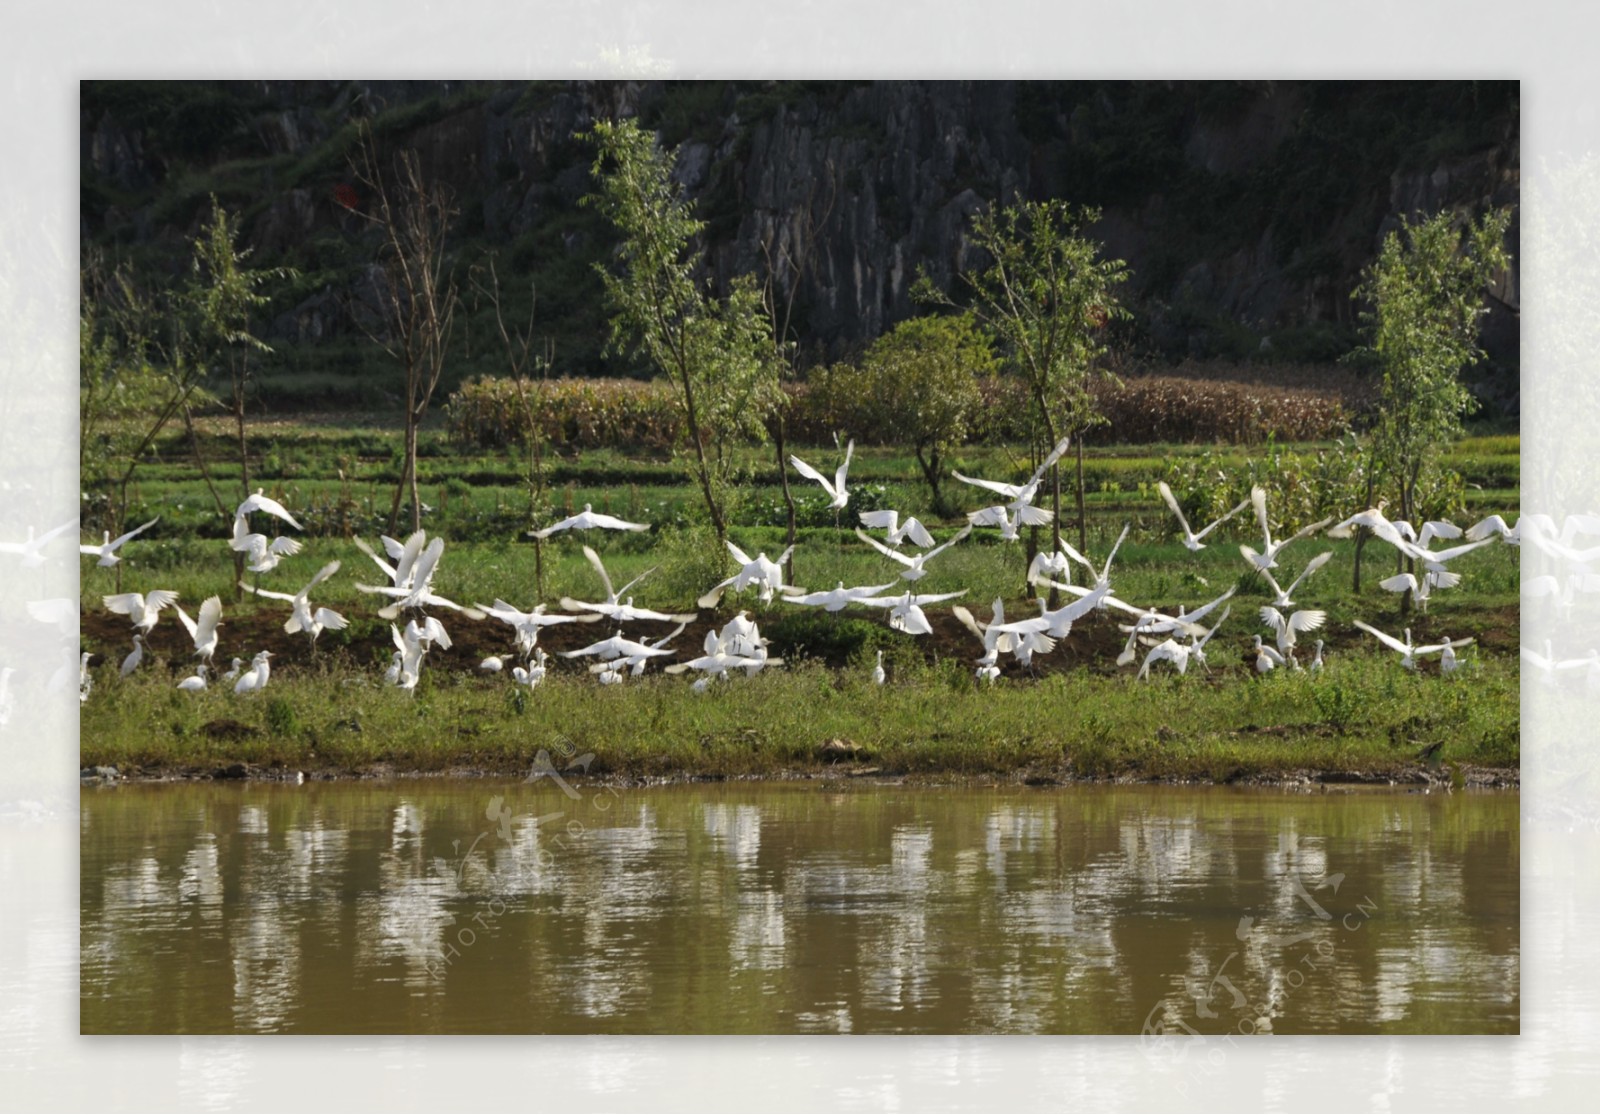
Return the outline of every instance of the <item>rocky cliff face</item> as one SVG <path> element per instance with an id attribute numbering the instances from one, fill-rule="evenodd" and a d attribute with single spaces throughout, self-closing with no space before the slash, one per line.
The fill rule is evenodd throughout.
<path id="1" fill-rule="evenodd" d="M 587 82 L 452 86 L 430 83 L 290 82 L 160 88 L 86 87 L 83 101 L 84 229 L 88 239 L 182 250 L 198 221 L 207 188 L 247 214 L 247 236 L 263 262 L 290 261 L 312 278 L 273 328 L 285 339 L 314 344 L 349 331 L 350 294 L 364 283 L 371 252 L 332 193 L 349 176 L 345 158 L 356 118 L 370 118 L 386 143 L 414 144 L 459 198 L 463 252 L 501 250 L 512 278 L 539 282 L 541 315 L 575 372 L 597 364 L 602 310 L 590 263 L 608 257 L 610 232 L 577 200 L 590 190 L 589 151 L 572 137 L 599 117 L 635 115 L 678 148 L 677 176 L 708 223 L 704 261 L 717 283 L 774 266 L 780 292 L 793 295 L 800 336 L 819 358 L 841 355 L 916 311 L 909 291 L 919 269 L 953 290 L 959 270 L 976 262 L 967 235 L 971 215 L 994 198 L 1060 196 L 1103 208 L 1093 234 L 1134 269 L 1135 344 L 1174 356 L 1271 352 L 1288 359 L 1332 356 L 1348 342 L 1353 313 L 1348 293 L 1385 232 L 1405 213 L 1517 204 L 1518 124 L 1515 84 L 1026 83 L 1012 82 L 738 83 Z M 1488 340 L 1499 363 L 1516 364 L 1516 271 L 1501 282 Z"/>

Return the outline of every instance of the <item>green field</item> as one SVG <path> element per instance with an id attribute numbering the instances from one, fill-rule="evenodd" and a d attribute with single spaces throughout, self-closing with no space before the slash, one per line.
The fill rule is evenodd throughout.
<path id="1" fill-rule="evenodd" d="M 1195 447 L 1090 448 L 1086 462 L 1089 556 L 1100 561 L 1125 524 L 1132 528 L 1111 575 L 1118 596 L 1142 605 L 1194 608 L 1233 587 L 1232 615 L 1209 649 L 1210 673 L 1140 683 L 1113 662 L 1122 642 L 1114 612 L 1089 616 L 1055 653 L 980 690 L 971 675 L 980 644 L 935 606 L 935 635 L 918 639 L 890 631 L 880 610 L 853 609 L 836 618 L 778 603 L 756 613 L 786 667 L 693 694 L 685 677 L 655 677 L 602 690 L 581 666 L 561 660 L 543 687 L 517 696 L 508 678 L 479 676 L 471 667 L 481 655 L 509 653 L 509 628 L 443 616 L 460 644 L 452 656 L 430 657 L 415 698 L 380 684 L 391 646 L 376 598 L 353 587 L 382 577 L 348 537 L 373 541 L 386 523 L 399 462 L 397 435 L 379 419 L 342 417 L 260 425 L 252 449 L 252 482 L 284 502 L 305 524 L 305 551 L 260 578 L 261 586 L 291 593 L 334 557 L 344 566 L 312 599 L 348 615 L 350 628 L 323 635 L 314 656 L 301 638 L 277 651 L 268 692 L 246 700 L 216 687 L 194 698 L 171 688 L 191 662 L 185 633 L 166 615 L 151 640 L 155 660 L 124 682 L 114 668 L 131 647 L 126 620 L 105 614 L 100 595 L 120 590 L 175 589 L 189 611 L 214 592 L 224 598 L 220 664 L 279 638 L 286 605 L 235 593 L 227 526 L 183 439 L 169 439 L 136 477 L 129 523 L 161 515 L 159 526 L 129 545 L 118 571 L 84 562 L 85 649 L 97 653 L 95 690 L 82 710 L 83 762 L 158 772 L 207 771 L 236 762 L 316 771 L 514 769 L 565 735 L 618 775 L 745 775 L 822 769 L 839 761 L 902 773 L 1230 779 L 1312 771 L 1376 774 L 1412 769 L 1423 746 L 1443 741 L 1445 761 L 1501 769 L 1517 766 L 1517 550 L 1495 544 L 1459 559 L 1462 587 L 1435 595 L 1426 615 L 1400 616 L 1398 599 L 1375 585 L 1396 567 L 1389 546 L 1367 545 L 1360 595 L 1351 592 L 1353 543 L 1319 539 L 1296 543 L 1282 560 L 1289 577 L 1324 548 L 1336 557 L 1296 593 L 1297 606 L 1328 611 L 1326 674 L 1254 678 L 1241 661 L 1270 592 L 1236 550 L 1259 533 L 1246 515 L 1223 527 L 1199 555 L 1184 550 L 1153 485 Z M 693 519 L 698 499 L 678 461 L 591 450 L 547 462 L 551 516 L 594 507 L 657 526 L 648 534 L 554 539 L 544 547 L 545 599 L 594 599 L 601 588 L 578 546 L 598 548 L 616 584 L 658 566 L 633 592 L 639 605 L 681 611 L 734 567 Z M 421 468 L 425 528 L 448 539 L 435 590 L 458 602 L 536 603 L 535 549 L 527 537 L 529 499 L 521 455 L 458 451 L 437 431 L 423 437 Z M 927 488 L 909 454 L 869 447 L 855 454 L 848 518 L 838 530 L 818 486 L 790 478 L 801 504 L 795 578 L 808 588 L 895 581 L 899 569 L 850 533 L 856 510 L 891 506 L 929 520 Z M 1028 550 L 982 530 L 934 561 L 918 592 L 966 591 L 962 602 L 982 619 L 998 595 L 1013 619 L 1035 613 L 1023 580 Z M 1447 460 L 1466 479 L 1468 519 L 1517 511 L 1518 438 L 1505 436 L 1463 440 Z M 785 515 L 771 453 L 751 458 L 730 535 L 750 553 L 783 549 Z M 1396 634 L 1476 638 L 1464 676 L 1439 678 L 1435 659 L 1417 676 L 1350 624 L 1357 617 Z M 212 480 L 231 514 L 240 486 L 220 422 L 202 440 Z M 966 473 L 1009 479 L 1026 463 L 1002 447 L 968 447 L 950 465 Z M 727 599 L 673 644 L 694 651 L 708 623 L 754 601 Z M 982 492 L 950 480 L 946 495 L 963 511 L 983 505 Z M 1215 450 L 1223 468 L 1241 468 L 1260 448 Z M 889 685 L 875 688 L 867 676 L 878 649 L 891 667 Z M 838 451 L 811 447 L 798 452 L 830 471 Z M 942 539 L 962 521 L 952 515 L 929 524 Z M 1064 538 L 1077 543 L 1068 497 Z"/>

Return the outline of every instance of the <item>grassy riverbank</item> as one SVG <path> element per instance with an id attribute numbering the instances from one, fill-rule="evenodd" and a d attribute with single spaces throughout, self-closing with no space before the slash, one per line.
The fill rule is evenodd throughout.
<path id="1" fill-rule="evenodd" d="M 1283 778 L 1297 772 L 1379 777 L 1416 773 L 1424 746 L 1442 742 L 1442 763 L 1514 770 L 1519 759 L 1516 662 L 1482 661 L 1465 678 L 1411 674 L 1386 658 L 1356 655 L 1331 664 L 1325 673 L 1247 677 L 1232 669 L 1207 676 L 1165 676 L 1140 684 L 1129 674 L 1060 673 L 977 689 L 964 663 L 944 662 L 899 668 L 887 686 L 875 687 L 861 670 L 843 673 L 814 662 L 729 681 L 699 696 L 680 678 L 654 677 L 602 689 L 587 676 L 555 676 L 530 693 L 504 681 L 428 671 L 414 698 L 335 668 L 306 672 L 247 700 L 216 689 L 196 695 L 178 693 L 154 673 L 99 686 L 82 714 L 82 755 L 85 765 L 115 765 L 126 774 L 207 776 L 238 763 L 261 775 L 302 770 L 312 774 L 447 772 L 526 773 L 539 753 L 593 755 L 586 774 L 634 777 L 745 777 L 870 768 L 885 774 L 1232 781 Z"/>

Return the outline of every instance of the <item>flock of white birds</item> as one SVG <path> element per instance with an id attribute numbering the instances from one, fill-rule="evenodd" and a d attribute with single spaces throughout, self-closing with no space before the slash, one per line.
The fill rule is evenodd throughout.
<path id="1" fill-rule="evenodd" d="M 561 599 L 558 613 L 541 603 L 526 612 L 502 600 L 465 607 L 433 591 L 446 542 L 420 529 L 405 541 L 382 537 L 383 553 L 357 540 L 387 581 L 354 587 L 386 599 L 376 615 L 391 621 L 394 652 L 384 680 L 400 689 L 415 689 L 429 650 L 453 645 L 444 625 L 430 609 L 498 620 L 512 629 L 512 651 L 483 659 L 480 670 L 508 674 L 519 684 L 535 688 L 546 677 L 551 660 L 537 642 L 543 626 L 611 621 L 615 633 L 561 657 L 595 659 L 587 667 L 606 686 L 643 673 L 650 661 L 679 653 L 669 645 L 697 613 L 666 613 L 636 606 L 630 592 L 653 568 L 616 590 L 598 554 L 582 547 L 605 589 L 603 601 Z M 1195 553 L 1220 525 L 1253 507 L 1263 545 L 1238 547 L 1249 569 L 1259 572 L 1275 596 L 1258 614 L 1271 642 L 1256 634 L 1246 656 L 1257 671 L 1323 669 L 1323 641 L 1317 638 L 1306 666 L 1299 661 L 1300 637 L 1322 630 L 1327 617 L 1322 609 L 1294 609 L 1294 596 L 1333 556 L 1331 549 L 1315 555 L 1285 588 L 1273 574 L 1288 546 L 1321 533 L 1345 539 L 1362 527 L 1409 558 L 1420 574 L 1403 573 L 1379 582 L 1386 591 L 1409 593 L 1424 612 L 1431 593 L 1457 586 L 1462 578 L 1448 563 L 1497 540 L 1517 546 L 1526 537 L 1582 563 L 1600 554 L 1571 548 L 1578 533 L 1600 534 L 1600 522 L 1573 522 L 1559 532 L 1546 516 L 1524 517 L 1511 528 L 1496 514 L 1466 530 L 1444 521 L 1425 522 L 1420 529 L 1386 518 L 1384 502 L 1336 523 L 1326 518 L 1285 538 L 1273 539 L 1263 488 L 1202 529 L 1194 530 L 1165 481 L 1157 489 L 1177 520 L 1183 545 Z M 1030 584 L 1062 593 L 1067 602 L 1052 610 L 1040 596 L 1038 615 L 1009 620 L 998 598 L 985 622 L 958 604 L 952 613 L 983 644 L 974 675 L 989 684 L 1000 676 L 1000 657 L 1010 654 L 1025 670 L 1069 636 L 1074 622 L 1094 611 L 1120 611 L 1127 642 L 1116 663 L 1127 667 L 1143 655 L 1139 678 L 1164 661 L 1183 674 L 1193 662 L 1207 668 L 1206 647 L 1230 613 L 1234 588 L 1195 608 L 1170 614 L 1126 602 L 1112 593 L 1112 564 L 1129 528 L 1125 527 L 1100 564 L 1068 545 L 1036 556 L 1027 574 Z M 810 592 L 784 582 L 792 546 L 775 560 L 726 544 L 739 570 L 698 598 L 700 608 L 715 608 L 727 593 L 833 612 L 853 607 L 882 609 L 892 630 L 915 636 L 933 631 L 923 607 L 965 595 L 914 591 L 929 563 L 982 527 L 999 528 L 1001 540 L 1017 540 L 1021 527 L 1049 525 L 1054 512 L 1034 505 L 1043 478 L 1069 446 L 1064 438 L 1023 485 L 953 474 L 958 480 L 993 493 L 1004 501 L 968 514 L 968 524 L 940 544 L 921 522 L 892 510 L 861 512 L 857 536 L 899 567 L 897 578 L 878 584 Z M 171 606 L 193 641 L 198 666 L 176 686 L 191 693 L 209 687 L 221 623 L 221 598 L 208 597 L 192 619 L 170 589 L 104 595 L 104 606 L 131 619 L 136 634 L 119 673 L 131 675 L 145 658 L 144 639 Z M 741 671 L 749 676 L 781 663 L 747 612 L 741 611 L 720 629 L 707 632 L 699 656 L 663 667 L 667 674 L 697 672 L 696 692 Z M 300 530 L 290 511 L 259 489 L 237 508 L 230 545 L 258 577 L 303 550 L 295 539 L 251 532 L 250 516 L 259 513 Z M 240 581 L 243 590 L 290 605 L 284 631 L 306 635 L 313 647 L 322 631 L 346 628 L 347 618 L 309 598 L 341 568 L 332 560 L 295 593 L 271 591 Z M 1457 653 L 1471 638 L 1416 646 L 1408 628 L 1401 639 L 1355 620 L 1409 669 L 1435 653 L 1446 675 L 1459 668 Z M 586 506 L 582 513 L 528 533 L 542 539 L 575 530 L 647 531 L 650 525 L 624 521 Z M 247 663 L 238 657 L 218 680 L 240 695 L 262 691 L 270 680 L 272 653 L 263 649 Z M 847 507 L 851 441 L 832 479 L 792 455 L 793 468 L 822 487 L 836 513 Z M 118 550 L 158 522 L 154 519 L 115 539 L 79 546 L 103 568 L 118 564 Z M 640 623 L 675 624 L 668 634 L 649 642 L 624 637 L 621 627 Z M 93 684 L 86 652 L 80 662 L 80 699 L 87 699 Z M 25 559 L 48 539 L 10 544 Z M 1600 654 L 1577 661 L 1600 677 Z M 1084 567 L 1088 585 L 1070 583 L 1074 564 Z M 880 650 L 871 678 L 887 683 Z M 1430 543 L 1465 538 L 1460 545 L 1435 550 Z M 1551 671 L 1575 666 L 1551 662 Z M 884 532 L 882 541 L 861 528 Z"/>

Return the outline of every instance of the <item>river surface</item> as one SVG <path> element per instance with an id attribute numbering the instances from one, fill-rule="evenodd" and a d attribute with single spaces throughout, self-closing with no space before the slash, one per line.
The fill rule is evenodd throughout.
<path id="1" fill-rule="evenodd" d="M 733 784 L 611 789 L 583 783 L 580 772 L 528 782 L 195 783 L 84 790 L 80 824 L 80 1022 L 82 1033 L 1142 1033 L 1161 1056 L 1172 1034 L 1518 1033 L 1520 1017 L 1519 798 L 1515 793 L 1300 792 L 1173 787 L 933 788 L 891 785 Z"/>

